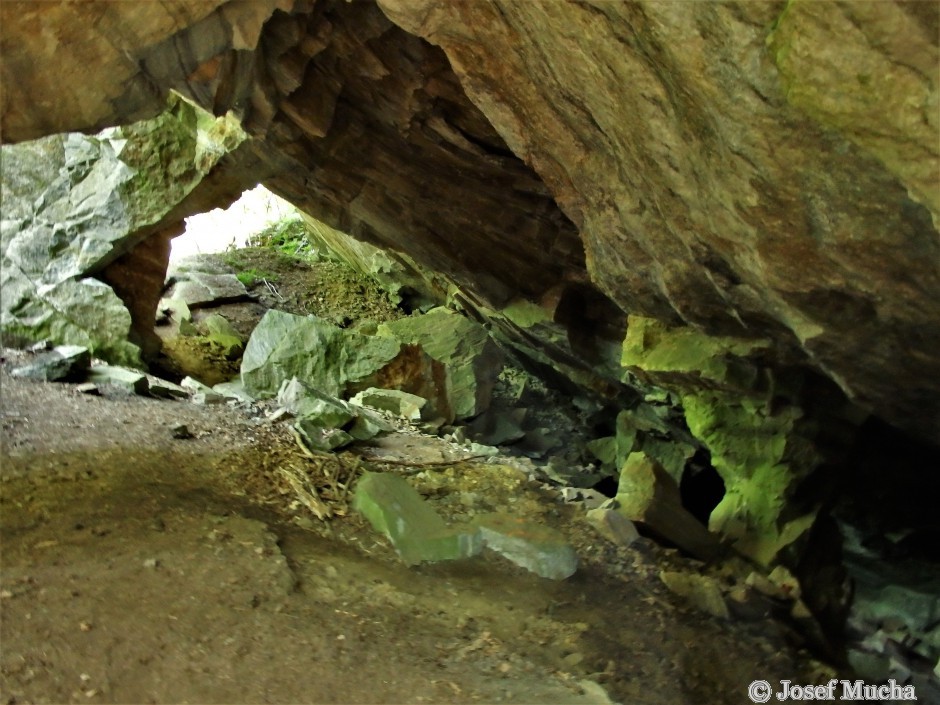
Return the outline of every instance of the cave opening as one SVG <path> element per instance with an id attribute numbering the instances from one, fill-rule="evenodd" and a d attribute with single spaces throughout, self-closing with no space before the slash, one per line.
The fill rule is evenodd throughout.
<path id="1" fill-rule="evenodd" d="M 186 217 L 184 232 L 171 240 L 170 267 L 187 257 L 198 254 L 214 254 L 223 252 L 228 249 L 245 248 L 265 229 L 281 221 L 299 217 L 295 207 L 277 196 L 261 185 L 257 185 L 242 192 L 238 199 L 225 208 L 216 208 Z"/>
<path id="2" fill-rule="evenodd" d="M 724 481 L 711 463 L 710 454 L 707 449 L 702 448 L 697 450 L 691 459 L 687 462 L 679 483 L 680 496 L 683 507 L 707 528 L 712 511 L 718 506 L 724 497 L 726 488 Z"/>

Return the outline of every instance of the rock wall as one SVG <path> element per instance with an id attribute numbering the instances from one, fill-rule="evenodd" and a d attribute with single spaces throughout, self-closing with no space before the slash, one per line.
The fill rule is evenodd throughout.
<path id="1" fill-rule="evenodd" d="M 592 280 L 625 310 L 715 334 L 774 337 L 779 356 L 811 364 L 835 379 L 848 395 L 897 424 L 940 440 L 940 306 L 940 239 L 938 235 L 938 138 L 937 5 L 913 3 L 750 2 L 746 3 L 450 3 L 379 0 L 395 23 L 443 48 L 463 86 L 512 149 L 534 167 L 581 233 Z"/>
<path id="2" fill-rule="evenodd" d="M 937 6 L 930 3 L 745 2 L 741 3 L 541 3 L 505 1 L 458 3 L 381 0 L 378 5 L 305 0 L 240 3 L 215 1 L 132 7 L 116 3 L 3 3 L 3 130 L 5 141 L 129 120 L 158 111 L 171 86 L 217 112 L 233 108 L 262 146 L 273 175 L 268 184 L 316 217 L 374 244 L 400 249 L 497 309 L 517 297 L 537 304 L 566 282 L 597 289 L 614 303 L 609 312 L 636 313 L 710 334 L 773 339 L 776 363 L 810 365 L 836 381 L 847 395 L 885 419 L 931 440 L 940 439 L 940 239 L 937 235 L 938 189 Z"/>

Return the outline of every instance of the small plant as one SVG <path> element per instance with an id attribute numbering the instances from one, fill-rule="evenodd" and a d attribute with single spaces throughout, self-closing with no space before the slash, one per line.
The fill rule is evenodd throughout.
<path id="1" fill-rule="evenodd" d="M 236 277 L 246 288 L 250 288 L 259 282 L 267 280 L 270 281 L 276 280 L 276 275 L 260 271 L 254 268 L 252 268 L 236 273 Z"/>
<path id="2" fill-rule="evenodd" d="M 249 245 L 255 247 L 270 248 L 292 257 L 301 257 L 313 254 L 313 247 L 307 236 L 307 227 L 301 218 L 289 217 L 276 222 L 249 238 Z"/>

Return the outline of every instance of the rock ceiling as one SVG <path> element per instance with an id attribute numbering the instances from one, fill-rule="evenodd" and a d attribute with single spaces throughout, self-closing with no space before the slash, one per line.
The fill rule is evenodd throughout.
<path id="1" fill-rule="evenodd" d="M 223 181 L 246 186 L 259 180 L 316 217 L 364 240 L 400 251 L 438 272 L 491 310 L 523 298 L 551 309 L 570 330 L 590 328 L 602 338 L 621 339 L 628 312 L 717 336 L 770 340 L 760 363 L 772 368 L 810 367 L 828 377 L 862 407 L 935 443 L 940 437 L 940 194 L 938 179 L 938 6 L 934 3 L 739 2 L 729 3 L 381 0 L 373 2 L 282 0 L 119 3 L 94 0 L 82 3 L 3 2 L 2 11 L 2 140 L 20 141 L 55 132 L 94 129 L 157 114 L 171 88 L 219 114 L 232 110 L 252 137 L 253 158 L 231 161 Z"/>

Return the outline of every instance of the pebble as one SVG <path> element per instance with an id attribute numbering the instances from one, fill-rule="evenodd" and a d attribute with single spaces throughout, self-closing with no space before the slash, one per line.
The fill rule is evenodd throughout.
<path id="1" fill-rule="evenodd" d="M 178 439 L 190 439 L 194 437 L 192 433 L 186 424 L 179 423 L 173 425 L 170 430 L 173 438 Z"/>

